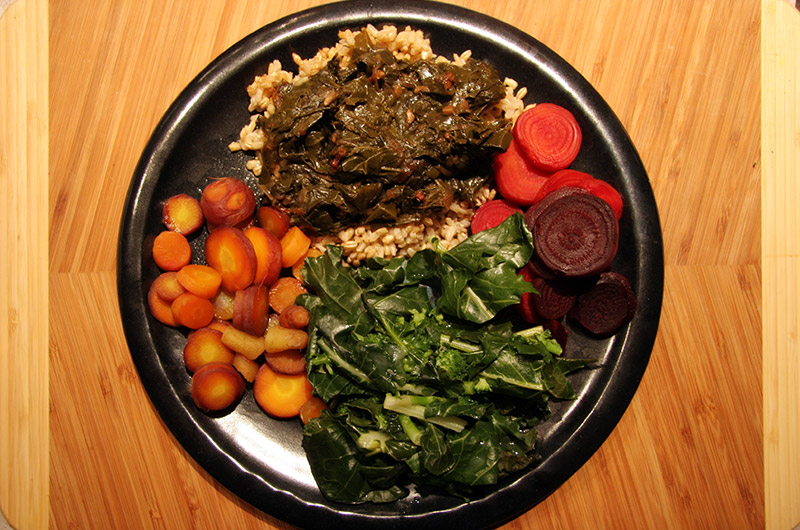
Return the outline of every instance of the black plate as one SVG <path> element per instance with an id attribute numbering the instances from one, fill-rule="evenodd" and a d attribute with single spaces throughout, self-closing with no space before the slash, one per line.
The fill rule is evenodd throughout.
<path id="1" fill-rule="evenodd" d="M 290 16 L 260 29 L 230 48 L 196 77 L 172 105 L 155 130 L 135 170 L 121 223 L 118 260 L 118 292 L 124 328 L 131 354 L 147 392 L 169 429 L 192 457 L 216 479 L 247 502 L 280 519 L 302 527 L 400 528 L 412 523 L 414 528 L 484 528 L 504 523 L 536 505 L 569 478 L 601 445 L 625 411 L 646 368 L 657 330 L 663 287 L 662 241 L 656 205 L 644 166 L 624 129 L 604 100 L 578 72 L 540 42 L 512 27 L 483 15 L 450 5 L 408 0 L 391 4 L 360 1 L 331 4 Z M 197 196 L 211 177 L 236 176 L 255 184 L 244 166 L 249 155 L 229 152 L 226 148 L 249 118 L 246 86 L 276 58 L 287 68 L 293 68 L 292 52 L 311 58 L 319 47 L 335 44 L 340 28 L 357 29 L 368 23 L 410 25 L 427 33 L 435 52 L 446 56 L 468 49 L 529 89 L 528 101 L 549 101 L 564 105 L 576 115 L 584 134 L 583 147 L 573 166 L 609 181 L 620 190 L 626 206 L 621 223 L 621 243 L 614 269 L 629 277 L 641 305 L 632 323 L 614 338 L 597 342 L 574 330 L 567 345 L 571 355 L 600 357 L 603 367 L 574 377 L 572 382 L 581 397 L 573 402 L 553 404 L 553 418 L 542 426 L 536 467 L 505 480 L 483 497 L 468 503 L 444 496 L 414 497 L 388 505 L 342 505 L 325 501 L 315 485 L 301 447 L 301 422 L 272 420 L 260 411 L 249 391 L 234 412 L 217 418 L 198 412 L 189 395 L 190 377 L 181 361 L 185 332 L 160 325 L 149 314 L 146 301 L 147 289 L 159 272 L 150 255 L 153 238 L 162 229 L 160 211 L 163 199 L 183 191 Z M 200 249 L 201 235 L 192 242 Z"/>

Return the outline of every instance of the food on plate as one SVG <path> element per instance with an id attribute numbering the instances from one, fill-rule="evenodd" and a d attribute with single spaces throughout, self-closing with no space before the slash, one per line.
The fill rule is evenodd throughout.
<path id="1" fill-rule="evenodd" d="M 581 149 L 582 131 L 571 111 L 553 103 L 523 104 L 527 91 L 466 52 L 449 60 L 434 54 L 420 31 L 370 27 L 341 31 L 339 43 L 304 61 L 297 55 L 298 75 L 285 72 L 277 61 L 248 87 L 253 117 L 230 149 L 255 152 L 247 167 L 260 178 L 258 190 L 231 176 L 209 180 L 198 201 L 183 193 L 169 198 L 162 207 L 165 230 L 155 238 L 152 255 L 161 271 L 147 292 L 152 317 L 166 325 L 190 329 L 183 351 L 194 403 L 204 411 L 230 411 L 250 385 L 257 405 L 268 415 L 280 419 L 299 417 L 312 473 L 326 499 L 348 503 L 390 502 L 407 496 L 410 483 L 469 498 L 478 489 L 532 465 L 537 425 L 549 416 L 549 402 L 576 398 L 567 375 L 595 361 L 566 357 L 568 319 L 593 338 L 611 335 L 632 320 L 637 302 L 627 278 L 611 270 L 618 247 L 623 198 L 610 184 L 571 166 Z M 187 235 L 198 241 L 199 255 L 193 256 Z"/>
<path id="2" fill-rule="evenodd" d="M 486 229 L 495 227 L 511 215 L 515 213 L 522 213 L 522 210 L 516 205 L 506 200 L 500 199 L 493 199 L 481 205 L 475 213 L 472 219 L 470 230 L 474 234 Z"/>
<path id="3" fill-rule="evenodd" d="M 581 147 L 582 137 L 581 129 L 572 113 L 564 107 L 552 103 L 544 102 L 537 105 L 521 114 L 515 123 L 513 133 L 519 149 L 531 164 L 543 171 L 552 173 L 558 170 L 567 168 L 576 158 Z"/>
<path id="4" fill-rule="evenodd" d="M 530 206 L 534 201 L 542 187 L 548 182 L 551 172 L 541 170 L 528 161 L 519 150 L 518 142 L 512 139 L 508 149 L 496 157 L 493 164 L 494 174 L 494 183 L 501 196 L 522 207 Z"/>
<path id="5" fill-rule="evenodd" d="M 618 224 L 615 216 L 609 205 L 601 199 L 579 188 L 561 188 L 546 197 L 526 214 L 526 222 L 533 236 L 535 252 L 538 260 L 549 272 L 558 277 L 582 278 L 597 275 L 610 267 L 617 251 L 619 234 Z"/>
<path id="6" fill-rule="evenodd" d="M 242 181 L 232 177 L 224 177 L 213 181 L 204 188 L 201 196 L 200 203 L 205 219 L 212 227 L 225 226 L 235 226 L 247 221 L 253 216 L 256 205 L 256 200 L 253 190 Z"/>
<path id="7" fill-rule="evenodd" d="M 185 235 L 192 234 L 201 228 L 205 221 L 200 203 L 198 200 L 185 193 L 181 193 L 170 197 L 165 203 L 163 209 L 163 222 L 169 230 Z"/>
<path id="8" fill-rule="evenodd" d="M 229 363 L 216 362 L 204 365 L 194 373 L 192 377 L 190 390 L 193 401 L 201 410 L 217 412 L 230 408 L 240 399 L 245 390 L 245 382 L 237 370 Z"/>

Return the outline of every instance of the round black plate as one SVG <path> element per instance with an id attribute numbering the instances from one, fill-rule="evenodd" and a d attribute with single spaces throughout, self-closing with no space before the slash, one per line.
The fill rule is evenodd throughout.
<path id="1" fill-rule="evenodd" d="M 412 523 L 414 528 L 485 528 L 504 523 L 536 505 L 569 478 L 601 445 L 625 411 L 646 368 L 657 330 L 663 287 L 663 265 L 661 232 L 653 194 L 642 162 L 620 122 L 602 98 L 577 71 L 541 43 L 507 24 L 477 13 L 446 4 L 408 0 L 391 3 L 359 1 L 325 5 L 279 20 L 251 34 L 220 56 L 194 79 L 165 114 L 144 151 L 133 177 L 121 223 L 118 259 L 118 293 L 124 328 L 131 354 L 147 392 L 166 425 L 191 456 L 218 481 L 247 502 L 280 519 L 301 527 L 400 528 Z M 609 181 L 621 191 L 626 207 L 621 222 L 621 243 L 614 269 L 628 276 L 636 292 L 640 307 L 632 323 L 612 339 L 597 341 L 573 329 L 568 346 L 569 355 L 602 359 L 602 367 L 575 375 L 572 381 L 580 397 L 576 401 L 553 404 L 553 418 L 542 426 L 536 467 L 505 480 L 481 498 L 468 503 L 447 496 L 415 496 L 389 505 L 345 505 L 326 502 L 316 487 L 301 446 L 301 422 L 273 420 L 261 412 L 249 391 L 232 413 L 214 418 L 197 410 L 189 396 L 190 377 L 181 361 L 185 332 L 158 324 L 149 314 L 146 299 L 149 286 L 159 272 L 151 257 L 152 240 L 162 228 L 160 214 L 163 199 L 182 191 L 197 196 L 211 177 L 236 176 L 255 184 L 244 166 L 249 155 L 229 152 L 227 147 L 249 118 L 246 86 L 276 58 L 287 68 L 293 68 L 292 53 L 311 58 L 318 48 L 336 43 L 339 29 L 357 29 L 367 24 L 411 25 L 426 32 L 436 53 L 449 56 L 471 48 L 475 57 L 491 61 L 503 76 L 510 76 L 529 89 L 528 102 L 547 101 L 563 104 L 576 115 L 585 137 L 574 167 Z M 199 250 L 202 235 L 192 242 Z"/>

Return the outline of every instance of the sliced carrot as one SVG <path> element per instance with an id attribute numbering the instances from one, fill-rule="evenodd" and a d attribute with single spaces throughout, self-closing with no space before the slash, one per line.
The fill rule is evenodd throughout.
<path id="1" fill-rule="evenodd" d="M 532 205 L 539 190 L 547 180 L 551 172 L 542 170 L 527 161 L 520 151 L 516 140 L 512 140 L 507 150 L 496 157 L 493 164 L 495 179 L 495 184 L 502 198 L 522 207 Z"/>
<path id="2" fill-rule="evenodd" d="M 183 350 L 184 362 L 188 370 L 193 373 L 197 371 L 202 366 L 213 362 L 232 363 L 234 358 L 234 352 L 221 342 L 222 332 L 207 327 L 203 327 L 193 331 L 188 335 L 186 343 Z"/>
<path id="3" fill-rule="evenodd" d="M 187 291 L 178 281 L 177 276 L 177 272 L 173 271 L 166 271 L 159 275 L 153 282 L 152 287 L 161 299 L 167 302 L 171 302 L 180 295 Z"/>
<path id="4" fill-rule="evenodd" d="M 172 303 L 161 298 L 154 287 L 155 283 L 149 288 L 148 295 L 148 303 L 149 309 L 153 317 L 160 322 L 166 325 L 175 327 L 177 324 L 174 316 L 172 312 Z"/>
<path id="5" fill-rule="evenodd" d="M 265 229 L 271 232 L 279 239 L 283 237 L 290 227 L 290 219 L 287 213 L 270 206 L 262 206 L 257 211 L 257 217 L 261 226 Z"/>
<path id="6" fill-rule="evenodd" d="M 519 144 L 520 151 L 530 163 L 542 170 L 552 172 L 568 167 L 574 160 L 579 152 L 582 140 L 582 132 L 573 114 L 565 108 L 553 103 L 541 103 L 524 111 L 516 120 L 513 131 L 513 137 Z"/>
<path id="7" fill-rule="evenodd" d="M 227 322 L 233 318 L 234 308 L 234 297 L 236 296 L 223 288 L 222 287 L 212 299 L 211 298 L 215 311 L 215 319 Z"/>
<path id="8" fill-rule="evenodd" d="M 229 363 L 210 363 L 203 366 L 193 375 L 190 390 L 193 400 L 200 409 L 206 411 L 218 411 L 230 407 L 240 399 L 245 390 L 245 383 L 238 371 Z"/>
<path id="9" fill-rule="evenodd" d="M 301 282 L 293 277 L 285 276 L 278 279 L 271 287 L 269 291 L 269 302 L 271 307 L 275 312 L 280 314 L 288 307 L 295 304 L 297 296 L 306 293 L 307 289 L 303 286 Z"/>
<path id="10" fill-rule="evenodd" d="M 181 193 L 168 198 L 163 207 L 162 220 L 165 226 L 170 230 L 186 235 L 193 233 L 202 227 L 204 220 L 204 216 L 199 201 L 185 193 Z"/>
<path id="11" fill-rule="evenodd" d="M 232 364 L 247 382 L 253 383 L 259 367 L 258 363 L 237 352 L 234 357 Z"/>
<path id="12" fill-rule="evenodd" d="M 253 216 L 256 204 L 255 195 L 251 188 L 241 180 L 231 177 L 226 177 L 215 180 L 206 186 L 201 195 L 200 204 L 204 215 L 209 224 L 216 227 L 223 226 L 235 226 Z"/>
<path id="13" fill-rule="evenodd" d="M 214 309 L 213 305 L 208 299 L 200 297 L 190 292 L 186 292 L 178 297 L 172 304 L 172 312 L 175 318 L 177 324 L 193 329 L 198 329 L 206 326 L 211 323 L 214 317 Z"/>
<path id="14" fill-rule="evenodd" d="M 322 252 L 314 248 L 309 248 L 305 255 L 292 266 L 292 275 L 301 282 L 303 282 L 302 272 L 302 268 L 306 259 L 311 258 L 322 256 Z"/>
<path id="15" fill-rule="evenodd" d="M 191 248 L 185 236 L 176 232 L 166 230 L 158 234 L 153 243 L 153 258 L 156 264 L 162 269 L 168 271 L 176 271 L 190 262 L 191 258 Z"/>
<path id="16" fill-rule="evenodd" d="M 234 304 L 233 325 L 251 335 L 263 335 L 267 327 L 269 315 L 268 289 L 262 285 L 253 285 L 245 289 L 236 292 L 234 298 Z"/>
<path id="17" fill-rule="evenodd" d="M 505 200 L 499 199 L 494 199 L 485 203 L 480 206 L 473 216 L 470 229 L 473 235 L 484 230 L 498 226 L 510 216 L 516 213 L 522 213 L 522 210 L 515 205 Z"/>
<path id="18" fill-rule="evenodd" d="M 307 327 L 310 320 L 310 316 L 309 312 L 305 307 L 297 305 L 290 305 L 281 312 L 279 318 L 279 324 L 284 327 L 299 329 L 303 329 Z"/>
<path id="19" fill-rule="evenodd" d="M 222 279 L 220 273 L 213 268 L 205 265 L 195 264 L 190 264 L 181 268 L 177 273 L 177 280 L 186 290 L 204 298 L 212 298 L 218 293 Z"/>
<path id="20" fill-rule="evenodd" d="M 254 381 L 254 397 L 261 408 L 270 415 L 281 418 L 290 418 L 298 415 L 301 407 L 312 397 L 312 387 L 305 374 L 289 375 L 276 373 L 266 363 L 261 365 Z"/>
<path id="21" fill-rule="evenodd" d="M 295 375 L 305 373 L 306 369 L 306 364 L 303 352 L 299 350 L 282 350 L 275 352 L 267 352 L 265 356 L 265 360 L 272 370 L 278 373 L 291 375 Z"/>
<path id="22" fill-rule="evenodd" d="M 299 411 L 299 415 L 302 422 L 306 424 L 312 419 L 320 416 L 322 411 L 328 408 L 324 401 L 316 396 L 312 396 L 301 407 Z"/>
<path id="23" fill-rule="evenodd" d="M 282 263 L 282 247 L 279 240 L 272 232 L 260 227 L 253 226 L 244 230 L 245 236 L 250 240 L 253 246 L 256 257 L 257 265 L 255 276 L 253 282 L 257 285 L 262 285 L 271 286 L 280 275 Z"/>
<path id="24" fill-rule="evenodd" d="M 233 293 L 238 290 L 246 288 L 253 283 L 257 268 L 257 259 L 251 242 L 239 229 L 232 227 L 221 227 L 211 231 L 207 239 L 204 250 L 207 264 L 220 273 L 222 286 L 226 290 Z"/>
<path id="25" fill-rule="evenodd" d="M 216 316 L 216 305 L 215 307 L 215 318 L 206 326 L 210 329 L 214 329 L 222 333 L 232 324 L 227 320 L 223 320 Z"/>
<path id="26" fill-rule="evenodd" d="M 304 256 L 310 247 L 311 239 L 298 227 L 293 225 L 280 240 L 282 248 L 282 266 L 285 268 L 291 267 Z"/>

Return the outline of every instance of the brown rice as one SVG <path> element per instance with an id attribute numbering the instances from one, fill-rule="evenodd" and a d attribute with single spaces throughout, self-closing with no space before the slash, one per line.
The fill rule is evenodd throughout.
<path id="1" fill-rule="evenodd" d="M 282 83 L 300 85 L 335 59 L 344 67 L 349 63 L 356 36 L 365 30 L 375 45 L 392 51 L 398 59 L 408 61 L 421 60 L 449 61 L 462 66 L 471 56 L 471 51 L 455 54 L 451 60 L 434 54 L 429 41 L 420 30 L 413 30 L 409 27 L 399 31 L 395 26 L 388 25 L 378 29 L 370 24 L 358 31 L 344 30 L 339 32 L 339 40 L 334 46 L 320 49 L 314 57 L 305 60 L 295 53 L 293 58 L 298 70 L 297 74 L 284 70 L 279 60 L 274 60 L 268 67 L 267 73 L 256 77 L 247 89 L 250 99 L 249 110 L 253 113 L 249 123 L 242 128 L 239 140 L 228 145 L 231 151 L 257 151 L 264 147 L 264 132 L 257 128 L 258 115 L 269 116 L 275 112 L 275 96 Z M 419 250 L 430 247 L 434 236 L 448 249 L 467 238 L 472 215 L 477 207 L 495 196 L 494 189 L 484 188 L 478 192 L 471 203 L 466 201 L 453 203 L 446 213 L 398 226 L 374 228 L 367 226 L 350 227 L 334 235 L 315 238 L 313 246 L 322 251 L 327 244 L 341 245 L 347 262 L 355 267 L 373 256 L 386 258 L 409 257 Z M 505 77 L 506 97 L 497 104 L 496 111 L 513 122 L 526 107 L 523 100 L 528 90 L 524 87 L 520 88 L 515 80 Z M 247 161 L 247 168 L 257 176 L 263 171 L 260 160 L 255 158 Z M 278 166 L 270 171 L 281 171 Z"/>

